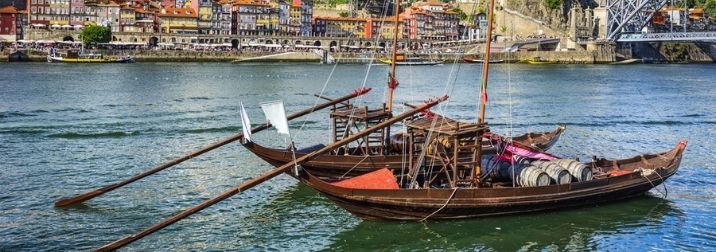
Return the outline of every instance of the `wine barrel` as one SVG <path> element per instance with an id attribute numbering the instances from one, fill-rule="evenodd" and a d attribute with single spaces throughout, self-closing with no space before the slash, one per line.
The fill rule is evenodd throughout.
<path id="1" fill-rule="evenodd" d="M 481 161 L 481 170 L 482 174 L 491 174 L 488 176 L 495 178 L 513 178 L 510 174 L 513 168 L 514 163 L 514 170 L 517 171 L 521 170 L 525 166 L 529 165 L 529 159 L 519 156 L 515 156 L 513 163 L 498 159 L 500 157 L 496 155 L 483 155 Z"/>
<path id="2" fill-rule="evenodd" d="M 559 165 L 551 161 L 535 161 L 531 163 L 531 164 L 537 167 L 543 171 L 548 174 L 548 175 L 555 183 L 560 184 L 568 184 L 572 182 L 572 177 L 570 173 L 566 169 Z"/>
<path id="3" fill-rule="evenodd" d="M 530 166 L 525 166 L 521 169 L 519 171 L 515 170 L 517 177 L 513 179 L 516 181 L 519 186 L 526 187 L 545 186 L 550 185 L 551 180 L 548 174 L 543 171 L 535 166 L 529 165 Z"/>
<path id="4" fill-rule="evenodd" d="M 591 168 L 588 167 L 582 163 L 576 160 L 570 159 L 561 159 L 553 161 L 558 165 L 561 166 L 567 170 L 575 180 L 579 182 L 592 180 L 593 176 L 593 172 Z"/>

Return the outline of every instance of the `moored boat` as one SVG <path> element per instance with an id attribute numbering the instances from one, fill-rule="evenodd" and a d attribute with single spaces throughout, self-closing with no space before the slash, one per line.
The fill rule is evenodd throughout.
<path id="1" fill-rule="evenodd" d="M 444 63 L 442 62 L 444 61 L 430 60 L 425 60 L 421 58 L 417 57 L 406 57 L 405 54 L 400 53 L 395 55 L 395 65 L 436 65 Z M 379 59 L 378 61 L 384 64 L 392 65 L 393 64 L 393 60 L 389 59 Z"/>
<path id="2" fill-rule="evenodd" d="M 528 60 L 528 63 L 531 64 L 538 65 L 551 64 L 555 64 L 558 62 L 556 61 L 549 61 L 544 59 L 540 57 L 535 57 L 532 59 Z"/>
<path id="3" fill-rule="evenodd" d="M 53 49 L 47 56 L 47 61 L 50 63 L 130 63 L 134 62 L 134 58 L 130 56 L 112 57 L 105 57 L 101 54 L 83 53 L 79 51 L 68 51 L 65 53 L 58 53 Z"/>
<path id="4" fill-rule="evenodd" d="M 478 59 L 466 57 L 464 57 L 462 58 L 463 62 L 468 63 L 483 63 L 485 62 L 484 59 Z M 502 60 L 490 60 L 490 63 L 503 63 L 506 61 Z"/>
<path id="5" fill-rule="evenodd" d="M 494 185 L 490 187 L 452 188 L 394 188 L 399 185 L 391 174 L 375 175 L 367 180 L 387 182 L 370 189 L 358 186 L 368 184 L 361 181 L 339 184 L 319 178 L 309 172 L 302 172 L 301 180 L 356 216 L 367 219 L 384 219 L 409 220 L 467 218 L 485 216 L 521 213 L 596 204 L 624 199 L 640 195 L 661 184 L 678 170 L 686 144 L 685 140 L 678 143 L 672 150 L 656 154 L 642 155 L 631 158 L 619 160 L 600 159 L 584 164 L 589 167 L 593 167 L 594 179 L 586 181 L 535 187 L 514 187 L 510 185 Z M 353 180 L 362 180 L 360 176 Z"/>
<path id="6" fill-rule="evenodd" d="M 303 168 L 315 176 L 334 179 L 343 178 L 348 178 L 383 168 L 387 168 L 397 174 L 405 167 L 404 162 L 407 158 L 405 145 L 401 139 L 402 133 L 391 136 L 391 150 L 383 154 L 372 155 L 358 154 L 350 154 L 360 152 L 355 148 L 346 149 L 338 152 L 333 152 L 321 155 L 302 164 Z M 289 149 L 268 148 L 253 142 L 243 141 L 242 145 L 251 152 L 272 165 L 279 165 L 291 162 L 296 157 L 300 157 L 325 145 L 320 145 L 293 151 Z M 555 130 L 543 132 L 531 132 L 510 138 L 512 142 L 542 150 L 546 150 L 554 146 L 567 127 L 560 123 Z M 495 145 L 486 138 L 482 141 L 484 153 L 496 153 Z"/>

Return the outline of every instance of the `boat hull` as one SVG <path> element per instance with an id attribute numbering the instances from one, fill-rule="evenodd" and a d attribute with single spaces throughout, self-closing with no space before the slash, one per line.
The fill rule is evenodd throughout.
<path id="1" fill-rule="evenodd" d="M 611 164 L 618 163 L 624 170 L 634 171 L 637 167 L 654 171 L 649 174 L 637 171 L 616 176 L 603 177 L 588 181 L 538 187 L 513 187 L 452 189 L 448 188 L 379 190 L 345 188 L 333 185 L 305 171 L 300 176 L 302 181 L 356 216 L 367 219 L 415 220 L 432 219 L 452 219 L 524 213 L 590 205 L 621 200 L 641 195 L 662 183 L 677 171 L 681 161 L 681 157 L 686 144 L 682 142 L 674 149 L 668 152 L 648 156 L 644 155 L 629 159 L 613 161 L 603 160 L 588 164 L 609 170 Z"/>
<path id="2" fill-rule="evenodd" d="M 395 63 L 397 64 L 395 65 L 408 65 L 412 66 L 421 65 L 436 65 L 444 63 L 441 61 L 399 61 Z M 392 61 L 388 59 L 379 59 L 379 63 L 380 62 L 384 64 L 391 64 Z"/>
<path id="3" fill-rule="evenodd" d="M 48 62 L 53 63 L 130 63 L 134 62 L 134 58 L 107 59 L 101 58 L 103 59 L 90 59 L 74 58 L 52 57 L 48 57 Z"/>

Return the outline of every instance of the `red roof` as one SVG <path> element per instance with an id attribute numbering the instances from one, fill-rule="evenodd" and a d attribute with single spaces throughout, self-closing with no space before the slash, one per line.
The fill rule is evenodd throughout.
<path id="1" fill-rule="evenodd" d="M 0 14 L 16 14 L 18 13 L 17 9 L 13 6 L 6 6 L 1 8 L 0 9 Z"/>
<path id="2" fill-rule="evenodd" d="M 165 9 L 166 13 L 159 14 L 161 15 L 159 16 L 172 17 L 183 17 L 194 18 L 198 17 L 198 16 L 195 10 L 191 8 L 176 8 L 170 7 Z"/>

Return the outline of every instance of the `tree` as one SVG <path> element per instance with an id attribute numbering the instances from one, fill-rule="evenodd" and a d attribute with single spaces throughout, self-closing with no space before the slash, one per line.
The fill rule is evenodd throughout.
<path id="1" fill-rule="evenodd" d="M 467 14 L 458 7 L 454 7 L 451 11 L 456 12 L 458 15 L 460 20 L 467 20 L 468 17 Z"/>
<path id="2" fill-rule="evenodd" d="M 349 13 L 347 12 L 340 12 L 339 15 L 340 17 L 344 17 L 344 18 L 349 16 Z"/>
<path id="3" fill-rule="evenodd" d="M 548 8 L 553 9 L 557 9 L 562 8 L 563 4 L 563 0 L 545 0 L 546 3 Z"/>
<path id="4" fill-rule="evenodd" d="M 705 4 L 704 5 L 704 11 L 708 16 L 708 17 L 713 19 L 716 18 L 716 0 L 707 0 Z"/>
<path id="5" fill-rule="evenodd" d="M 109 27 L 97 26 L 86 26 L 82 31 L 80 36 L 84 44 L 97 43 L 105 43 L 110 42 L 111 38 L 111 30 Z"/>

